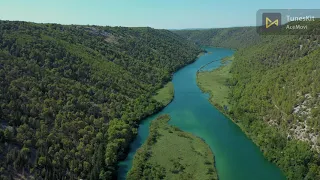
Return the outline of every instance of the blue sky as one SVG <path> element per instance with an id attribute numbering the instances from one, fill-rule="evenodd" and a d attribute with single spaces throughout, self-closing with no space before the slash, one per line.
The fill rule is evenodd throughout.
<path id="1" fill-rule="evenodd" d="M 50 23 L 73 24 L 107 25 L 114 26 L 127 26 L 131 27 L 142 26 L 147 26 L 155 28 L 172 29 L 195 28 L 210 28 L 240 26 L 251 26 L 255 25 L 256 19 L 255 15 L 258 9 L 311 9 L 320 8 L 320 0 L 50 0 L 0 0 L 0 20 L 16 20 L 37 22 Z"/>

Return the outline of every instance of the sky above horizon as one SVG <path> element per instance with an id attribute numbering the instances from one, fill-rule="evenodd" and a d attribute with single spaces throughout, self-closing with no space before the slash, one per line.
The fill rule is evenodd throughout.
<path id="1" fill-rule="evenodd" d="M 260 9 L 316 9 L 320 8 L 320 0 L 269 0 L 265 1 L 255 0 L 195 0 L 89 0 L 56 0 L 52 1 L 40 0 L 0 0 L 0 20 L 11 20 L 28 21 L 40 23 L 49 23 L 70 24 L 122 26 L 135 27 L 147 26 L 162 29 L 208 28 L 232 27 L 239 26 L 254 26 L 256 23 L 256 12 Z"/>

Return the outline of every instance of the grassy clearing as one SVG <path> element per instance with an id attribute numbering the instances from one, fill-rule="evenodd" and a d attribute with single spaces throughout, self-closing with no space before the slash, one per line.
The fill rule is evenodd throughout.
<path id="1" fill-rule="evenodd" d="M 227 79 L 231 78 L 230 67 L 231 69 L 231 63 L 225 64 L 229 61 L 233 62 L 232 61 L 234 57 L 233 56 L 224 58 L 221 60 L 225 65 L 219 68 L 212 71 L 206 71 L 197 73 L 197 82 L 201 90 L 210 94 L 210 102 L 214 105 L 220 109 L 225 109 L 222 107 L 227 106 L 229 110 L 231 109 L 230 105 L 228 102 L 228 97 L 230 89 L 229 88 L 227 84 Z"/>
<path id="2" fill-rule="evenodd" d="M 153 97 L 155 100 L 161 103 L 165 106 L 169 104 L 172 100 L 174 96 L 174 87 L 172 82 L 168 82 L 170 83 L 167 83 L 164 87 L 157 91 L 157 94 L 154 96 Z"/>
<path id="3" fill-rule="evenodd" d="M 184 179 L 197 180 L 217 179 L 217 174 L 214 165 L 214 157 L 209 147 L 204 141 L 190 133 L 184 132 L 177 128 L 172 126 L 167 123 L 170 119 L 169 115 L 162 115 L 151 123 L 149 136 L 147 140 L 137 152 L 134 158 L 132 169 L 129 171 L 127 179 L 139 180 L 148 179 Z"/>

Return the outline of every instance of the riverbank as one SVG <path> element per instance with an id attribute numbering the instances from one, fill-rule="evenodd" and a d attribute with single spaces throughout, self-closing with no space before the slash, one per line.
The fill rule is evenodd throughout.
<path id="1" fill-rule="evenodd" d="M 208 145 L 204 141 L 190 133 L 184 132 L 178 128 L 167 124 L 171 117 L 168 115 L 162 115 L 151 122 L 149 135 L 146 141 L 137 152 L 134 158 L 132 168 L 128 174 L 128 179 L 179 179 L 218 179 L 216 170 L 214 167 L 214 157 Z"/>
<path id="2" fill-rule="evenodd" d="M 152 96 L 152 98 L 161 104 L 162 104 L 162 106 L 160 110 L 155 112 L 154 114 L 155 114 L 163 109 L 168 105 L 171 103 L 174 98 L 174 87 L 172 81 L 169 81 L 168 83 L 161 88 L 156 91 L 155 95 Z M 192 61 L 177 69 L 176 72 L 177 72 L 184 67 L 189 65 L 190 64 L 194 63 L 198 58 L 204 55 L 204 54 L 208 51 L 204 50 L 198 54 Z"/>
<path id="3" fill-rule="evenodd" d="M 280 171 L 272 164 L 265 160 L 261 152 L 245 135 L 236 125 L 214 108 L 208 101 L 208 96 L 201 91 L 198 86 L 196 80 L 196 74 L 198 69 L 205 64 L 209 63 L 222 57 L 231 56 L 234 52 L 228 49 L 214 48 L 207 48 L 208 53 L 198 58 L 198 60 L 175 73 L 172 77 L 172 81 L 174 85 L 174 100 L 158 113 L 147 118 L 140 123 L 137 136 L 130 146 L 130 151 L 125 161 L 119 162 L 119 179 L 126 179 L 128 171 L 132 169 L 133 160 L 138 151 L 145 143 L 149 137 L 150 133 L 149 128 L 153 121 L 158 117 L 165 114 L 169 114 L 171 119 L 168 123 L 173 126 L 177 127 L 185 132 L 190 133 L 204 140 L 207 145 L 215 155 L 215 166 L 217 170 L 219 178 L 233 180 L 242 180 L 255 179 L 268 180 L 270 179 L 279 180 L 283 179 Z M 216 61 L 204 69 L 208 69 L 221 66 L 220 61 Z M 162 147 L 171 150 L 165 143 Z M 164 136 L 159 137 L 164 139 Z M 246 162 L 244 167 L 243 162 Z M 171 152 L 166 153 L 170 154 Z"/>
<path id="4" fill-rule="evenodd" d="M 135 151 L 136 147 L 131 146 L 136 143 L 134 142 L 138 142 L 140 141 L 137 136 L 138 136 L 139 131 L 139 127 L 143 124 L 143 120 L 147 119 L 162 111 L 164 109 L 173 101 L 174 97 L 174 89 L 172 81 L 173 75 L 173 73 L 166 85 L 155 92 L 155 94 L 150 97 L 158 102 L 159 102 L 159 104 L 153 112 L 144 114 L 140 119 L 135 125 L 135 129 L 133 131 L 133 136 L 129 139 L 130 145 L 124 147 L 123 153 L 118 156 L 117 159 L 118 164 L 117 171 L 117 178 L 120 179 L 124 179 L 126 173 L 122 173 L 127 171 L 127 166 L 125 162 L 128 160 L 130 163 L 130 158 L 131 158 L 129 154 L 131 150 Z M 186 66 L 187 66 L 195 62 L 200 57 L 207 52 L 205 51 L 207 50 L 202 50 L 196 55 L 195 55 L 193 59 L 182 66 L 179 67 L 174 71 L 177 72 Z"/>
<path id="5" fill-rule="evenodd" d="M 229 112 L 232 111 L 232 107 L 229 102 L 229 98 L 230 88 L 228 84 L 228 80 L 233 76 L 230 71 L 232 64 L 233 59 L 234 61 L 234 56 L 227 56 L 220 60 L 223 65 L 220 67 L 211 71 L 197 71 L 197 84 L 203 93 L 209 93 L 209 102 L 215 107 L 222 113 L 237 125 L 245 133 L 247 137 L 251 137 L 246 130 L 242 125 L 241 122 L 236 120 L 237 119 L 232 118 Z M 259 146 L 258 142 L 253 139 L 252 140 L 257 146 Z M 199 68 L 201 69 L 213 62 L 211 62 Z"/>
<path id="6" fill-rule="evenodd" d="M 243 126 L 240 121 L 238 121 L 232 117 L 229 112 L 232 111 L 232 107 L 229 102 L 229 98 L 230 88 L 228 84 L 228 79 L 230 79 L 232 75 L 230 72 L 230 69 L 232 65 L 232 61 L 234 60 L 234 56 L 228 56 L 220 60 L 223 65 L 217 69 L 210 71 L 197 71 L 197 84 L 203 93 L 209 93 L 209 102 L 215 107 L 222 113 L 237 125 L 242 131 L 248 137 L 259 147 L 258 143 L 255 139 L 251 137 Z M 260 148 L 261 152 L 263 150 Z M 200 67 L 204 68 L 205 66 Z M 211 63 L 205 64 L 207 65 Z"/>
<path id="7" fill-rule="evenodd" d="M 166 84 L 163 88 L 159 89 L 153 97 L 156 101 L 160 103 L 164 106 L 166 106 L 173 100 L 174 96 L 174 87 L 172 82 L 170 82 Z"/>
<path id="8" fill-rule="evenodd" d="M 231 107 L 228 101 L 228 97 L 230 90 L 230 89 L 227 83 L 228 79 L 231 78 L 230 67 L 231 69 L 231 63 L 222 66 L 212 71 L 198 71 L 197 74 L 197 83 L 199 87 L 203 92 L 208 93 L 209 93 L 210 96 L 209 101 L 216 107 L 223 112 L 227 111 L 231 109 Z M 232 61 L 233 57 L 227 57 L 220 61 L 225 63 L 228 61 Z M 200 67 L 203 68 L 205 67 Z"/>
<path id="9" fill-rule="evenodd" d="M 246 127 L 244 127 L 242 123 L 234 118 L 230 112 L 232 112 L 232 107 L 229 102 L 230 101 L 229 96 L 230 91 L 230 87 L 228 83 L 229 79 L 232 78 L 232 74 L 230 73 L 230 69 L 232 65 L 232 61 L 234 60 L 234 56 L 229 57 L 224 57 L 221 61 L 222 66 L 217 69 L 210 71 L 197 72 L 197 83 L 202 92 L 209 93 L 209 102 L 215 107 L 222 113 L 238 126 L 245 135 L 252 140 L 252 141 L 260 150 L 263 153 L 264 157 L 268 159 L 268 161 L 275 163 L 269 153 L 261 144 L 257 138 L 250 133 Z M 263 130 L 269 129 L 271 133 L 270 127 Z M 259 127 L 264 127 L 260 125 Z"/>

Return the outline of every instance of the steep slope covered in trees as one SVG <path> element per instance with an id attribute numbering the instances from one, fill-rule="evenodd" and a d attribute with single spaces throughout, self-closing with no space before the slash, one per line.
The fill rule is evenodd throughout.
<path id="1" fill-rule="evenodd" d="M 232 65 L 231 71 L 233 78 L 228 82 L 232 87 L 232 92 L 230 95 L 231 104 L 233 109 L 229 112 L 241 125 L 249 135 L 261 148 L 265 155 L 269 160 L 274 162 L 282 168 L 289 179 L 320 179 L 320 160 L 317 152 L 319 145 L 319 125 L 320 115 L 319 111 L 320 77 L 319 55 L 320 51 L 319 42 L 319 36 L 313 35 L 307 36 L 267 36 L 257 45 L 241 50 L 235 54 L 235 59 Z"/>
<path id="2" fill-rule="evenodd" d="M 171 78 L 171 73 L 194 60 L 201 50 L 170 31 L 143 28 L 108 27 L 48 24 L 40 24 L 21 22 L 0 21 L 0 159 L 0 170 L 1 178 L 22 177 L 40 179 L 110 179 L 115 173 L 117 160 L 125 155 L 125 150 L 131 140 L 135 135 L 138 122 L 144 117 L 156 111 L 163 106 L 150 97 Z"/>
<path id="3" fill-rule="evenodd" d="M 175 32 L 190 39 L 201 46 L 213 45 L 240 49 L 235 54 L 235 58 L 233 62 L 230 71 L 233 76 L 224 83 L 232 89 L 229 98 L 229 104 L 231 105 L 228 114 L 248 135 L 260 148 L 268 159 L 278 165 L 285 173 L 288 179 L 320 179 L 320 160 L 318 155 L 320 138 L 319 136 L 320 128 L 319 124 L 320 118 L 320 72 L 319 60 L 320 54 L 320 40 L 318 35 L 296 35 L 292 36 L 278 35 L 272 36 L 270 35 L 257 37 L 256 32 L 252 31 L 243 32 L 239 34 L 243 28 L 236 29 L 232 28 L 222 30 L 230 34 L 221 38 L 218 33 L 214 34 L 213 32 L 221 32 L 221 29 L 214 30 Z M 241 38 L 242 34 L 245 37 L 254 37 L 255 41 L 251 38 Z M 319 22 L 314 22 L 315 26 L 319 27 Z"/>

